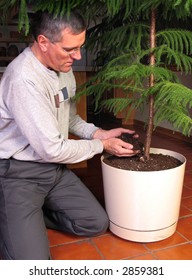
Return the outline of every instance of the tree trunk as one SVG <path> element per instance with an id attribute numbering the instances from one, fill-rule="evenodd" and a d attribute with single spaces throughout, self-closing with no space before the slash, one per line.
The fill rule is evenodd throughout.
<path id="1" fill-rule="evenodd" d="M 150 149 L 152 138 L 153 129 L 154 111 L 154 97 L 152 94 L 149 99 L 149 109 L 148 124 L 145 142 L 145 149 L 144 155 L 146 159 L 149 159 L 150 153 Z M 150 36 L 150 48 L 153 49 L 155 48 L 156 44 L 156 14 L 154 9 L 152 9 L 151 14 Z M 153 66 L 155 63 L 155 56 L 152 50 L 150 57 L 150 66 Z M 155 75 L 151 74 L 149 80 L 149 87 L 152 87 L 154 84 L 154 76 Z"/>

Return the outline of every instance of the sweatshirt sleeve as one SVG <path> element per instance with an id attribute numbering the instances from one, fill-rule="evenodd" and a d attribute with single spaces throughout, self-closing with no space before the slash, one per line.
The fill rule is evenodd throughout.
<path id="1" fill-rule="evenodd" d="M 99 128 L 92 123 L 88 123 L 84 120 L 77 114 L 76 113 L 76 106 L 75 102 L 71 102 L 70 115 L 69 125 L 69 129 L 70 133 L 74 134 L 74 135 L 78 136 L 83 139 L 92 139 L 93 133 Z"/>
<path id="2" fill-rule="evenodd" d="M 103 151 L 103 145 L 100 139 L 86 140 L 75 140 L 65 139 L 63 135 L 59 131 L 58 122 L 55 115 L 53 106 L 51 106 L 50 101 L 41 90 L 34 85 L 30 80 L 24 79 L 19 79 L 14 81 L 14 83 L 9 82 L 9 88 L 7 89 L 6 100 L 6 107 L 9 112 L 9 117 L 12 121 L 12 125 L 17 128 L 17 136 L 19 130 L 19 137 L 14 141 L 23 141 L 26 147 L 22 147 L 22 151 L 18 152 L 17 158 L 20 159 L 20 156 L 23 155 L 23 160 L 28 159 L 27 151 L 33 150 L 29 152 L 32 156 L 31 160 L 37 160 L 45 162 L 70 163 L 76 163 L 90 158 Z M 93 126 L 84 124 L 82 125 L 87 128 L 78 136 L 85 136 L 90 139 L 92 131 L 97 128 Z M 80 129 L 83 122 L 79 120 L 75 117 L 71 122 L 73 123 L 71 130 L 75 132 Z M 88 132 L 85 131 L 88 128 Z"/>

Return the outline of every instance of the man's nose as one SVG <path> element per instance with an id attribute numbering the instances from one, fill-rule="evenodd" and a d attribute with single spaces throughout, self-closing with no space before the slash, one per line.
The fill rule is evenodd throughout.
<path id="1" fill-rule="evenodd" d="M 80 60 L 82 57 L 81 50 L 80 49 L 78 50 L 72 54 L 71 55 L 72 58 L 76 60 Z"/>

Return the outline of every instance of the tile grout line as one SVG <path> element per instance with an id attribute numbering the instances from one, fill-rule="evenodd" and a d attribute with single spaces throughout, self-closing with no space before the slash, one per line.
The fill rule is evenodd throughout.
<path id="1" fill-rule="evenodd" d="M 70 241 L 62 243 L 60 243 L 55 245 L 51 245 L 48 247 L 52 248 L 66 245 L 75 244 L 80 244 L 84 242 L 84 241 L 87 242 L 91 239 L 89 238 L 85 238 L 83 239 L 79 239 L 76 241 Z"/>
<path id="2" fill-rule="evenodd" d="M 106 260 L 105 256 L 103 254 L 95 243 L 93 239 L 91 237 L 90 242 L 94 247 L 100 256 L 101 256 L 102 260 Z"/>

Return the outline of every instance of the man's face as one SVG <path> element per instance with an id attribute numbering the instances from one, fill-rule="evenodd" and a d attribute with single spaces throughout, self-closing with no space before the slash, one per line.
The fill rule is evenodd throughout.
<path id="1" fill-rule="evenodd" d="M 76 60 L 80 60 L 81 58 L 81 48 L 85 41 L 85 36 L 86 32 L 84 31 L 81 33 L 77 35 L 73 34 L 72 33 L 70 29 L 66 29 L 62 31 L 62 38 L 60 42 L 57 42 L 53 43 L 47 38 L 46 52 L 44 52 L 45 57 L 44 55 L 45 62 L 47 67 L 54 69 L 55 71 L 62 72 L 66 72 L 70 71 L 72 65 L 75 59 Z"/>

